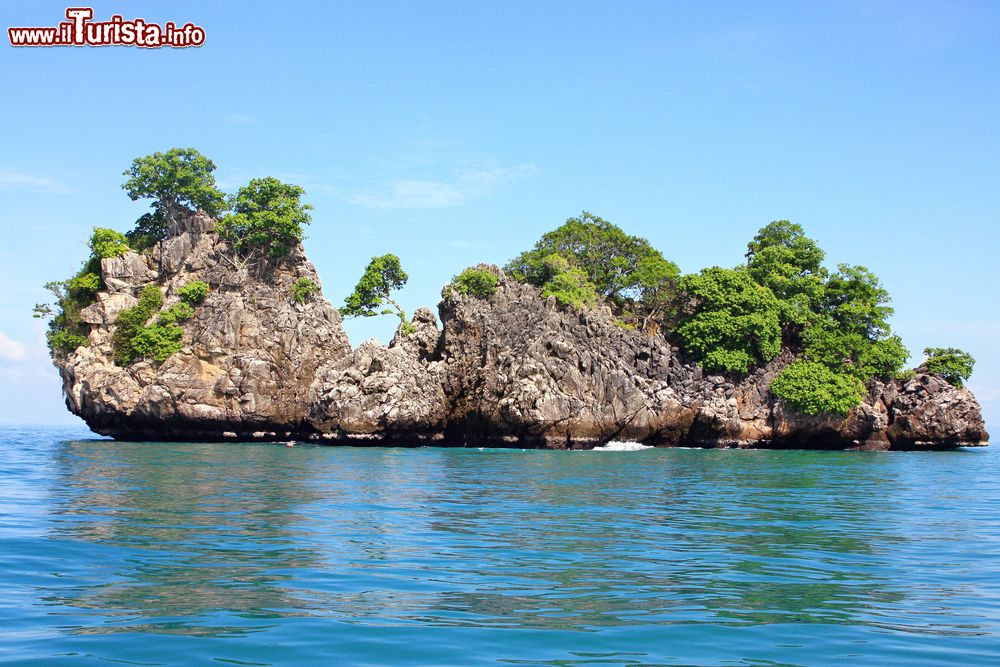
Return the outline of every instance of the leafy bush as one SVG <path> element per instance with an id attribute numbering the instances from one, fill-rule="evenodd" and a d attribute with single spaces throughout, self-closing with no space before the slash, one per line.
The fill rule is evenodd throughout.
<path id="1" fill-rule="evenodd" d="M 462 294 L 469 294 L 481 298 L 487 298 L 494 293 L 499 282 L 499 278 L 495 272 L 487 269 L 471 267 L 463 271 L 453 279 L 452 283 L 456 291 Z"/>
<path id="2" fill-rule="evenodd" d="M 163 301 L 162 291 L 155 285 L 147 285 L 141 291 L 138 304 L 131 308 L 120 311 L 116 320 L 116 328 L 112 338 L 112 344 L 115 363 L 121 366 L 125 366 L 141 355 L 137 351 L 133 346 L 133 341 L 154 313 L 162 307 Z"/>
<path id="3" fill-rule="evenodd" d="M 130 249 L 126 235 L 111 229 L 95 227 L 88 244 L 94 256 L 98 258 L 103 259 L 122 256 Z"/>
<path id="4" fill-rule="evenodd" d="M 183 328 L 172 323 L 164 324 L 160 323 L 139 329 L 131 341 L 131 347 L 136 356 L 152 359 L 158 363 L 165 361 L 168 357 L 182 349 Z"/>
<path id="5" fill-rule="evenodd" d="M 300 187 L 284 183 L 272 177 L 251 180 L 249 184 L 238 191 L 233 203 L 233 213 L 226 215 L 217 225 L 218 234 L 231 244 L 237 255 L 247 260 L 260 256 L 281 257 L 287 255 L 295 245 L 303 239 L 303 226 L 312 222 L 308 212 L 313 206 L 300 204 L 300 199 L 306 192 Z"/>
<path id="6" fill-rule="evenodd" d="M 680 289 L 694 303 L 677 328 L 686 348 L 703 367 L 710 370 L 724 370 L 746 373 L 753 364 L 768 361 L 776 356 L 781 349 L 780 306 L 770 289 L 754 282 L 746 269 L 728 269 L 713 267 L 696 274 L 684 276 L 680 282 Z"/>
<path id="7" fill-rule="evenodd" d="M 922 371 L 940 376 L 954 386 L 961 388 L 966 380 L 971 376 L 976 360 L 969 354 L 957 348 L 938 348 L 928 347 L 923 350 L 927 358 L 918 369 Z"/>
<path id="8" fill-rule="evenodd" d="M 173 305 L 158 315 L 157 322 L 160 326 L 165 326 L 178 323 L 187 320 L 194 316 L 195 312 L 194 308 L 186 302 L 180 302 Z"/>
<path id="9" fill-rule="evenodd" d="M 68 284 L 68 293 L 74 298 L 89 303 L 96 299 L 96 295 L 102 285 L 101 275 L 94 273 L 88 272 L 79 274 L 70 280 Z"/>
<path id="10" fill-rule="evenodd" d="M 207 296 L 210 290 L 209 286 L 206 282 L 199 280 L 195 280 L 187 283 L 177 290 L 178 297 L 185 303 L 191 306 L 195 306 L 201 304 Z"/>
<path id="11" fill-rule="evenodd" d="M 80 347 L 89 345 L 89 339 L 84 335 L 64 330 L 51 330 L 46 333 L 46 337 L 49 348 L 54 351 L 56 350 L 68 353 L 71 353 Z"/>
<path id="12" fill-rule="evenodd" d="M 865 383 L 876 377 L 887 379 L 893 377 L 901 368 L 909 355 L 899 336 L 890 336 L 873 341 L 861 333 L 848 331 L 829 320 L 822 320 L 807 328 L 802 335 L 803 347 L 805 356 L 812 361 L 824 364 L 833 371 L 845 373 L 853 376 Z"/>
<path id="13" fill-rule="evenodd" d="M 93 254 L 74 277 L 68 280 L 48 282 L 45 286 L 55 297 L 54 307 L 48 304 L 35 304 L 33 316 L 49 320 L 46 338 L 52 352 L 72 352 L 80 346 L 88 344 L 88 336 L 89 326 L 83 322 L 80 314 L 83 309 L 96 301 L 96 295 L 102 286 L 100 274 L 100 260 Z"/>
<path id="14" fill-rule="evenodd" d="M 301 304 L 305 303 L 310 296 L 319 290 L 319 287 L 310 279 L 306 277 L 299 277 L 291 286 L 290 290 L 294 301 Z"/>
<path id="15" fill-rule="evenodd" d="M 826 365 L 800 359 L 787 366 L 772 382 L 770 391 L 785 401 L 786 405 L 795 411 L 810 415 L 829 414 L 846 414 L 863 400 L 864 386 L 861 381 L 852 376 L 832 371 Z"/>

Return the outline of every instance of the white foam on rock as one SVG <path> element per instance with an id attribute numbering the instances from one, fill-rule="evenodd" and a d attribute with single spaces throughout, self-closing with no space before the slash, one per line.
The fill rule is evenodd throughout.
<path id="1" fill-rule="evenodd" d="M 593 448 L 593 451 L 616 451 L 620 452 L 627 451 L 637 451 L 654 448 L 651 446 L 636 442 L 611 441 L 604 445 Z"/>

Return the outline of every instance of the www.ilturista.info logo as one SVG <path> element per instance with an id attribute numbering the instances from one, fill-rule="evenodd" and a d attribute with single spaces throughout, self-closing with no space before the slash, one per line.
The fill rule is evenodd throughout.
<path id="1" fill-rule="evenodd" d="M 179 48 L 201 46 L 205 41 L 206 35 L 204 29 L 189 22 L 179 28 L 173 21 L 161 25 L 138 18 L 126 20 L 120 15 L 113 15 L 109 21 L 93 22 L 94 10 L 88 7 L 72 7 L 65 10 L 67 20 L 54 27 L 9 27 L 8 34 L 11 45 L 17 47 L 84 46 L 134 46 L 146 48 L 172 47 Z"/>

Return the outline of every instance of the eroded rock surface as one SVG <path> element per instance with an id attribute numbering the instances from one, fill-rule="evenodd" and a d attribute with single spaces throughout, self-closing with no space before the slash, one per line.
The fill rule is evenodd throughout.
<path id="1" fill-rule="evenodd" d="M 496 291 L 487 299 L 453 292 L 439 305 L 441 328 L 430 309 L 417 310 L 410 335 L 399 333 L 387 347 L 371 340 L 351 350 L 337 311 L 318 292 L 301 304 L 292 299 L 290 285 L 301 276 L 321 284 L 300 246 L 280 262 L 254 267 L 239 266 L 205 214 L 182 216 L 176 233 L 147 256 L 134 253 L 101 262 L 106 288 L 81 315 L 90 326 L 90 346 L 56 358 L 70 410 L 83 417 L 95 431 L 121 438 L 205 440 L 282 440 L 293 438 L 348 444 L 429 444 L 571 448 L 591 447 L 617 438 L 664 446 L 896 449 L 937 448 L 982 444 L 989 439 L 973 394 L 928 374 L 873 387 L 864 403 L 845 417 L 810 417 L 788 411 L 769 391 L 770 382 L 794 357 L 789 351 L 743 378 L 706 374 L 663 337 L 620 328 L 607 308 L 573 311 L 541 297 L 538 289 L 502 275 Z M 169 308 L 181 286 L 194 279 L 208 282 L 212 291 L 184 326 L 184 348 L 161 364 L 143 360 L 124 367 L 114 365 L 111 341 L 118 313 L 134 305 L 143 285 L 159 284 Z"/>
<path id="2" fill-rule="evenodd" d="M 291 298 L 290 284 L 302 277 L 321 282 L 300 246 L 279 262 L 265 266 L 239 266 L 223 241 L 214 233 L 214 222 L 202 213 L 181 218 L 182 232 L 160 243 L 149 255 L 127 252 L 123 257 L 101 260 L 106 289 L 82 315 L 90 325 L 90 345 L 57 360 L 69 409 L 84 418 L 94 431 L 121 438 L 152 439 L 282 439 L 299 433 L 308 404 L 308 391 L 318 366 L 349 354 L 350 346 L 336 310 L 317 294 L 302 304 Z M 161 364 L 143 360 L 122 368 L 113 362 L 112 337 L 116 315 L 137 302 L 136 297 L 145 285 L 157 284 L 165 295 L 164 309 L 178 301 L 177 290 L 191 280 L 204 280 L 212 288 L 204 302 L 196 307 L 194 317 L 184 322 L 184 348 Z"/>

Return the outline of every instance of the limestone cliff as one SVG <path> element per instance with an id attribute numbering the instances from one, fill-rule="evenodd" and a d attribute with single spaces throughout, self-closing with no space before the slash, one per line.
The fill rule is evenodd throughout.
<path id="1" fill-rule="evenodd" d="M 203 213 L 182 218 L 180 232 L 157 245 L 149 256 L 128 251 L 123 257 L 102 260 L 101 268 L 106 289 L 98 294 L 98 301 L 83 311 L 84 320 L 90 324 L 90 345 L 56 361 L 62 376 L 67 405 L 97 432 L 122 438 L 153 439 L 213 440 L 227 437 L 246 439 L 280 439 L 299 434 L 307 406 L 308 390 L 318 367 L 349 354 L 350 346 L 338 314 L 320 295 L 300 304 L 291 298 L 290 284 L 302 276 L 321 284 L 313 267 L 299 246 L 289 256 L 263 266 L 241 268 L 232 262 L 227 246 L 214 232 L 214 221 Z M 113 363 L 112 336 L 118 312 L 137 303 L 136 295 L 147 283 L 161 286 L 167 306 L 177 301 L 176 292 L 183 284 L 196 279 L 208 282 L 211 291 L 190 320 L 184 322 L 184 348 L 161 364 L 141 360 L 123 368 Z"/>
<path id="2" fill-rule="evenodd" d="M 770 382 L 794 356 L 787 352 L 744 378 L 705 374 L 664 338 L 619 328 L 606 307 L 574 312 L 541 297 L 538 289 L 502 276 L 495 292 L 486 299 L 452 292 L 439 306 L 441 330 L 432 311 L 419 308 L 413 320 L 415 333 L 397 336 L 388 347 L 370 340 L 351 351 L 337 312 L 318 292 L 301 304 L 291 297 L 290 284 L 302 277 L 321 282 L 300 247 L 282 260 L 251 268 L 239 267 L 205 215 L 184 216 L 177 232 L 147 255 L 133 254 L 101 261 L 105 288 L 83 316 L 90 325 L 90 346 L 56 358 L 69 407 L 99 433 L 130 439 L 263 440 L 307 439 L 331 443 L 591 447 L 612 439 L 640 441 L 663 446 L 912 449 L 984 444 L 988 438 L 975 396 L 930 375 L 873 386 L 864 403 L 845 417 L 809 417 L 789 412 L 769 391 Z M 212 291 L 184 326 L 184 348 L 161 364 L 143 360 L 121 368 L 113 363 L 111 341 L 118 312 L 133 305 L 144 284 L 160 285 L 170 306 L 181 286 L 194 278 L 208 282 Z"/>

